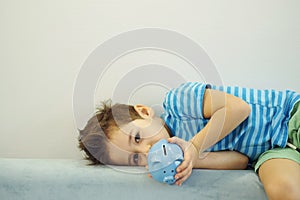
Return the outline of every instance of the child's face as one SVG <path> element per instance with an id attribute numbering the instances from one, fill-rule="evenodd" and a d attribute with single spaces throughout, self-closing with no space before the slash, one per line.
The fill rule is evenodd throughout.
<path id="1" fill-rule="evenodd" d="M 110 140 L 111 142 L 109 146 L 109 152 L 111 160 L 116 164 L 121 165 L 136 165 L 143 166 L 147 165 L 147 154 L 151 146 L 157 142 L 161 139 L 166 139 L 170 137 L 168 132 L 164 126 L 164 123 L 162 119 L 157 117 L 151 117 L 144 119 L 138 119 L 131 122 L 121 127 L 112 131 Z"/>

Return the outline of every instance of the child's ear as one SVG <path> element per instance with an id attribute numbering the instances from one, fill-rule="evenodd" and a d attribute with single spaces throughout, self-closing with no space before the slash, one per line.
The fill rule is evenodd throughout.
<path id="1" fill-rule="evenodd" d="M 147 106 L 139 104 L 138 104 L 134 106 L 134 108 L 142 118 L 146 119 L 153 118 L 154 116 L 154 110 L 151 108 Z"/>

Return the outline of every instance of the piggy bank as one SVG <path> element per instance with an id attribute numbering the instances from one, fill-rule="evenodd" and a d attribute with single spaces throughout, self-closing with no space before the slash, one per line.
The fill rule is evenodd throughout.
<path id="1" fill-rule="evenodd" d="M 176 173 L 176 168 L 180 165 L 183 160 L 183 153 L 180 147 L 176 144 L 168 143 L 167 140 L 163 139 L 156 143 L 152 146 L 148 153 L 148 168 L 151 175 L 153 179 L 159 182 L 165 183 L 170 185 L 175 183 L 175 181 L 176 181 L 174 177 Z"/>

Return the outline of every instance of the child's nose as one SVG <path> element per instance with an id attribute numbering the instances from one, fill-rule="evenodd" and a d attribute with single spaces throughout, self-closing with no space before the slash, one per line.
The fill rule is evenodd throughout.
<path id="1" fill-rule="evenodd" d="M 145 149 L 146 147 L 145 151 L 146 149 L 145 153 L 148 153 L 151 147 L 151 145 L 150 144 L 146 145 Z"/>
<path id="2" fill-rule="evenodd" d="M 151 147 L 151 145 L 150 144 L 146 144 L 148 145 L 144 145 L 143 148 L 142 146 L 140 152 L 143 153 L 148 153 Z"/>

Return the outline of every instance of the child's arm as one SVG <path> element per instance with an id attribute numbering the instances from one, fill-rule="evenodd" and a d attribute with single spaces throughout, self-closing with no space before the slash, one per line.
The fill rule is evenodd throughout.
<path id="1" fill-rule="evenodd" d="M 243 154 L 236 151 L 227 151 L 207 152 L 203 152 L 203 153 L 199 155 L 197 151 L 194 147 L 193 144 L 177 137 L 173 137 L 168 139 L 169 142 L 178 144 L 184 151 L 187 155 L 184 156 L 189 160 L 191 155 L 195 154 L 198 156 L 191 156 L 195 158 L 193 158 L 193 168 L 211 169 L 230 170 L 241 170 L 246 168 L 248 164 L 249 160 L 247 156 Z"/>
<path id="2" fill-rule="evenodd" d="M 203 102 L 203 116 L 208 119 L 210 119 L 206 126 L 201 130 L 193 137 L 189 143 L 188 148 L 185 144 L 185 147 L 179 144 L 179 138 L 174 137 L 169 139 L 169 142 L 176 143 L 182 147 L 184 151 L 184 160 L 181 164 L 177 169 L 177 173 L 175 178 L 178 179 L 176 183 L 179 185 L 183 182 L 191 175 L 192 169 L 198 161 L 200 155 L 208 148 L 215 144 L 229 134 L 233 130 L 242 122 L 247 118 L 250 112 L 250 108 L 248 104 L 241 99 L 229 94 L 220 91 L 208 89 L 205 92 Z"/>
<path id="3" fill-rule="evenodd" d="M 199 155 L 196 148 L 194 146 L 189 140 L 189 142 L 177 137 L 173 137 L 168 139 L 169 142 L 178 144 L 182 148 L 184 152 L 184 162 L 186 167 L 182 171 L 182 164 L 176 169 L 177 173 L 175 176 L 176 182 L 177 185 L 181 185 L 191 174 L 193 168 L 215 169 L 232 170 L 245 169 L 248 164 L 248 157 L 238 152 L 234 151 L 227 151 L 209 152 L 205 152 Z"/>
<path id="4" fill-rule="evenodd" d="M 238 152 L 234 151 L 219 151 L 217 152 L 210 152 L 204 153 L 204 154 L 203 158 L 199 158 L 194 165 L 194 168 L 215 169 L 226 170 L 242 170 L 247 168 L 249 159 L 248 158 L 248 157 Z"/>
<path id="5" fill-rule="evenodd" d="M 201 130 L 193 137 L 191 141 L 200 154 L 208 148 L 215 144 L 226 136 L 238 126 L 242 122 L 247 118 L 250 112 L 250 106 L 246 102 L 239 98 L 229 94 L 220 91 L 208 89 L 205 92 L 203 102 L 203 116 L 209 120 L 206 126 Z"/>

